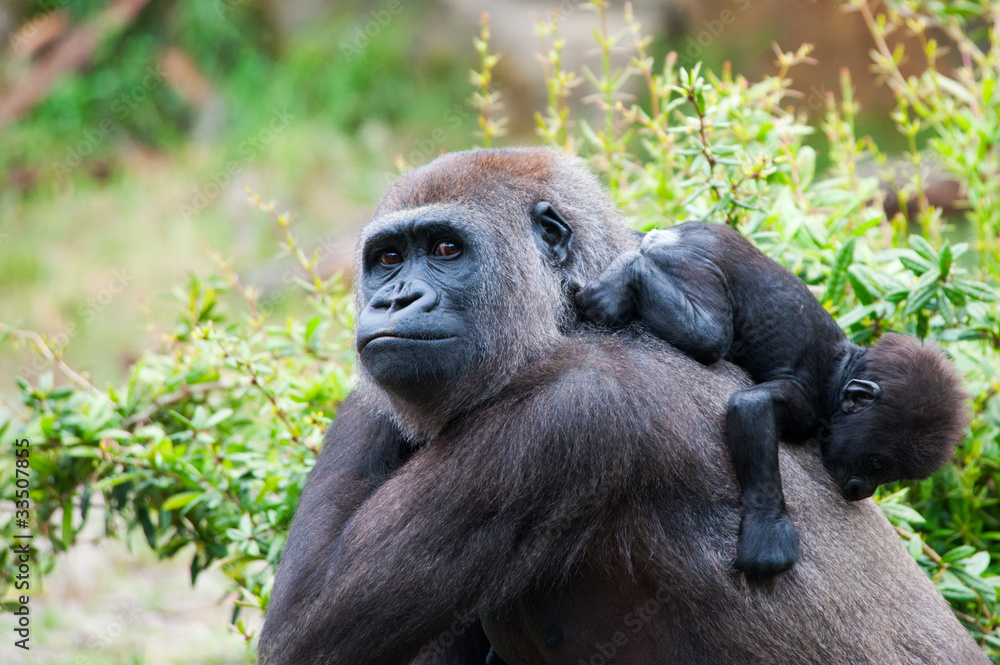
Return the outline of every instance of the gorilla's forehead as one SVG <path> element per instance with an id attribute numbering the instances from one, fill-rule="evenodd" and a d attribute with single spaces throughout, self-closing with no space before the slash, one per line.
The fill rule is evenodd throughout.
<path id="1" fill-rule="evenodd" d="M 519 191 L 522 195 L 516 198 L 537 198 L 546 187 L 561 153 L 552 148 L 510 148 L 506 149 L 450 153 L 442 156 L 427 165 L 404 174 L 396 181 L 379 206 L 379 212 L 404 209 L 412 209 L 436 203 L 445 203 L 457 201 L 484 202 L 497 199 L 499 195 L 508 199 Z"/>

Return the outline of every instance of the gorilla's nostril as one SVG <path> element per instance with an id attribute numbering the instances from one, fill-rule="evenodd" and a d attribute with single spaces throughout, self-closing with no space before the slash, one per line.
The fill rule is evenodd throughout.
<path id="1" fill-rule="evenodd" d="M 392 303 L 392 307 L 395 309 L 404 309 L 421 298 L 423 294 L 416 292 L 408 292 L 410 293 L 401 294 L 393 298 Z"/>
<path id="2" fill-rule="evenodd" d="M 859 479 L 852 479 L 844 486 L 844 492 L 847 499 L 853 501 L 857 501 L 866 498 L 867 495 L 865 491 L 864 485 Z"/>

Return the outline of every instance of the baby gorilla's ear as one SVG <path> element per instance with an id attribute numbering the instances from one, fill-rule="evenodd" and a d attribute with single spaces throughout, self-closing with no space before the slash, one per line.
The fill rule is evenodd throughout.
<path id="1" fill-rule="evenodd" d="M 842 390 L 840 407 L 843 412 L 849 414 L 858 413 L 874 405 L 880 396 L 881 392 L 879 385 L 871 381 L 856 379 L 851 379 Z"/>

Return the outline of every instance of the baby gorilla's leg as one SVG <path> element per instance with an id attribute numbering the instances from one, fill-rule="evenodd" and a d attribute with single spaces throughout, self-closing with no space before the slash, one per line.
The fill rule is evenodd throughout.
<path id="1" fill-rule="evenodd" d="M 738 537 L 735 568 L 753 576 L 770 576 L 789 569 L 798 558 L 798 536 L 786 512 L 778 460 L 778 437 L 779 427 L 776 403 L 794 407 L 799 395 L 789 383 L 773 381 L 737 391 L 730 398 L 726 418 L 726 438 L 740 487 L 744 513 Z"/>
<path id="2" fill-rule="evenodd" d="M 620 326 L 629 322 L 635 315 L 637 296 L 634 265 L 642 256 L 637 252 L 627 252 L 618 256 L 598 278 L 584 286 L 576 295 L 576 302 L 579 310 L 584 319 L 603 326 Z"/>

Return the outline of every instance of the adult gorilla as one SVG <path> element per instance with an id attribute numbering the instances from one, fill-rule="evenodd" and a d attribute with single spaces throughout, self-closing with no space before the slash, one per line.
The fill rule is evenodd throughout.
<path id="1" fill-rule="evenodd" d="M 584 331 L 575 321 L 570 295 L 623 251 L 636 248 L 640 237 L 624 228 L 605 194 L 577 160 L 550 149 L 510 149 L 451 154 L 404 176 L 394 185 L 361 235 L 357 272 L 359 387 L 342 407 L 306 486 L 281 563 L 259 647 L 267 665 L 430 663 L 483 663 L 490 645 L 509 665 L 600 663 L 644 664 L 985 663 L 985 659 L 871 501 L 847 504 L 821 466 L 817 449 L 782 450 L 781 467 L 790 515 L 801 537 L 801 559 L 792 570 L 766 582 L 750 583 L 732 569 L 740 512 L 738 489 L 720 431 L 729 394 L 747 384 L 744 376 L 725 362 L 707 368 L 635 330 L 612 335 Z"/>

